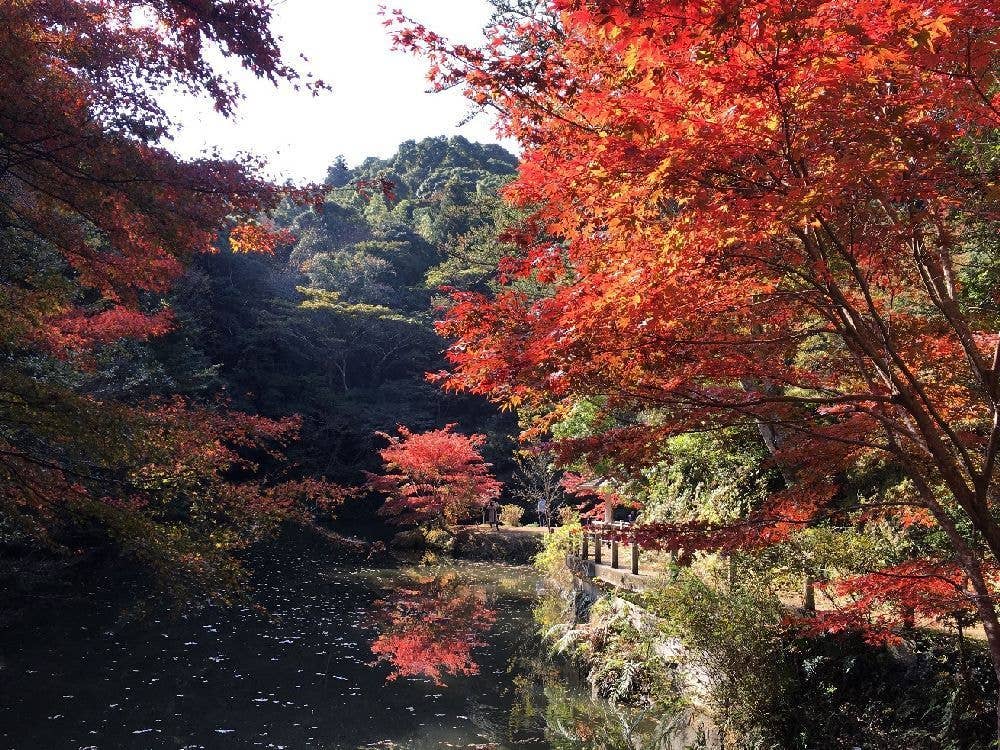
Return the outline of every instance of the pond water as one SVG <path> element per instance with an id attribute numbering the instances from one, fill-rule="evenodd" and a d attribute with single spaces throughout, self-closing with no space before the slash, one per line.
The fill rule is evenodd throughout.
<path id="1" fill-rule="evenodd" d="M 631 719 L 614 716 L 572 686 L 542 658 L 532 614 L 538 582 L 530 569 L 490 564 L 463 564 L 377 567 L 337 561 L 317 550 L 290 551 L 267 562 L 255 583 L 254 603 L 229 609 L 209 607 L 193 613 L 147 612 L 141 617 L 127 614 L 119 598 L 95 591 L 38 604 L 2 624 L 0 650 L 0 747 L 10 750 L 142 750 L 158 748 L 285 748 L 289 750 L 359 748 L 613 748 L 633 744 L 618 736 Z"/>

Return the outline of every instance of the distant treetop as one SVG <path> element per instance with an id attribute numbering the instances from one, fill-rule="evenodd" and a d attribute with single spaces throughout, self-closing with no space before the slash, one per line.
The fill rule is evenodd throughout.
<path id="1" fill-rule="evenodd" d="M 438 191 L 453 178 L 465 188 L 474 190 L 485 177 L 513 176 L 517 170 L 518 158 L 499 145 L 474 143 L 460 136 L 449 137 L 439 136 L 416 141 L 409 140 L 402 143 L 396 154 L 388 159 L 368 158 L 354 171 L 355 179 L 371 180 L 386 176 L 396 184 L 398 198 L 426 198 Z M 336 163 L 330 170 L 328 180 L 332 186 L 336 184 L 331 178 L 340 173 Z"/>

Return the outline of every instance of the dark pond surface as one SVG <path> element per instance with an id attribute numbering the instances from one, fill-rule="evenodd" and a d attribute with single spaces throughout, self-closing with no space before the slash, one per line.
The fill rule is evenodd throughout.
<path id="1" fill-rule="evenodd" d="M 231 609 L 210 607 L 191 614 L 151 613 L 139 618 L 123 614 L 122 599 L 90 592 L 34 606 L 0 625 L 0 747 L 10 750 L 140 750 L 159 748 L 415 748 L 492 747 L 502 748 L 621 747 L 613 728 L 621 721 L 608 717 L 611 734 L 597 726 L 602 709 L 565 684 L 540 657 L 531 611 L 536 599 L 536 580 L 530 569 L 487 564 L 379 567 L 341 563 L 312 550 L 286 554 L 259 574 L 254 597 L 268 615 L 249 604 Z"/>

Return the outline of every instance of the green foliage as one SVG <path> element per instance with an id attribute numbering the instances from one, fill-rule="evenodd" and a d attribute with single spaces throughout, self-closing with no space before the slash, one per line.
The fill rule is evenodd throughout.
<path id="1" fill-rule="evenodd" d="M 660 705 L 676 701 L 678 696 L 670 679 L 670 669 L 654 648 L 659 635 L 651 618 L 641 610 L 624 600 L 609 596 L 598 600 L 591 609 L 585 634 L 587 651 L 590 655 L 588 681 L 597 694 L 613 703 Z"/>
<path id="2" fill-rule="evenodd" d="M 424 531 L 424 543 L 429 549 L 446 554 L 450 554 L 454 551 L 456 543 L 456 538 L 448 529 L 432 525 Z"/>
<path id="3" fill-rule="evenodd" d="M 554 527 L 551 532 L 544 536 L 543 547 L 535 559 L 535 566 L 547 581 L 552 582 L 557 585 L 568 586 L 572 580 L 566 565 L 566 557 L 577 548 L 582 530 L 580 518 L 571 516 L 565 520 L 561 526 Z"/>
<path id="4" fill-rule="evenodd" d="M 646 608 L 661 619 L 664 635 L 678 638 L 689 651 L 691 661 L 710 678 L 710 698 L 714 713 L 728 729 L 738 734 L 747 735 L 768 721 L 788 679 L 781 659 L 783 606 L 771 590 L 758 579 L 741 577 L 735 582 L 725 581 L 722 573 L 682 570 L 672 579 L 642 597 Z"/>
<path id="5" fill-rule="evenodd" d="M 522 216 L 522 212 L 509 205 L 498 194 L 501 183 L 497 181 L 485 181 L 480 183 L 475 194 L 467 204 L 446 206 L 441 209 L 449 214 L 449 221 L 436 224 L 425 221 L 420 233 L 431 241 L 439 241 L 446 249 L 446 258 L 427 271 L 426 285 L 432 289 L 444 287 L 466 290 L 485 291 L 494 287 L 498 264 L 502 258 L 515 255 L 517 248 L 501 239 L 502 232 L 515 226 Z"/>
<path id="6" fill-rule="evenodd" d="M 859 637 L 847 634 L 802 640 L 782 624 L 786 610 L 774 595 L 774 581 L 746 567 L 746 560 L 736 568 L 734 581 L 719 568 L 681 571 L 641 598 L 644 607 L 661 618 L 663 635 L 678 638 L 688 650 L 686 658 L 708 676 L 710 706 L 718 724 L 729 733 L 732 747 L 748 750 L 805 750 L 818 747 L 910 748 L 921 750 L 936 748 L 985 748 L 989 746 L 992 678 L 989 660 L 981 644 L 940 634 L 918 634 L 899 648 L 871 647 Z M 823 541 L 842 551 L 841 540 L 833 542 Z"/>
<path id="7" fill-rule="evenodd" d="M 534 566 L 541 574 L 546 585 L 540 592 L 539 601 L 534 611 L 534 617 L 542 636 L 548 640 L 554 650 L 559 651 L 574 645 L 574 635 L 572 626 L 576 619 L 576 598 L 573 578 L 567 565 L 567 556 L 576 549 L 582 528 L 579 517 L 572 516 L 565 519 L 563 525 L 555 527 L 544 537 L 542 549 L 534 558 Z"/>
<path id="8" fill-rule="evenodd" d="M 740 572 L 769 582 L 774 590 L 795 591 L 801 587 L 803 575 L 807 575 L 819 582 L 836 579 L 843 576 L 861 574 L 880 569 L 901 559 L 910 542 L 898 530 L 885 523 L 874 523 L 861 527 L 840 527 L 829 525 L 806 528 L 793 534 L 781 544 L 749 554 L 739 555 Z M 818 600 L 827 595 L 821 588 L 817 593 Z"/>
<path id="9" fill-rule="evenodd" d="M 448 190 L 455 184 L 462 186 L 466 192 L 484 179 L 497 176 L 513 176 L 517 170 L 518 159 L 498 145 L 472 143 L 460 136 L 450 138 L 440 137 L 402 143 L 394 156 L 387 159 L 369 158 L 353 171 L 354 179 L 371 181 L 385 176 L 395 183 L 397 199 L 424 200 Z"/>
<path id="10" fill-rule="evenodd" d="M 667 440 L 664 460 L 644 471 L 634 490 L 644 503 L 642 521 L 690 520 L 720 522 L 743 515 L 748 509 L 759 505 L 781 477 L 765 468 L 766 452 L 756 428 L 732 428 L 718 432 L 684 434 Z"/>

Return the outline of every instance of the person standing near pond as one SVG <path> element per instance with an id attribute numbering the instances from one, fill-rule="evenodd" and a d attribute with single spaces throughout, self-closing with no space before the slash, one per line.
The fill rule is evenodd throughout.
<path id="1" fill-rule="evenodd" d="M 550 522 L 547 502 L 545 498 L 540 498 L 537 503 L 536 510 L 538 518 L 538 525 L 541 527 L 546 527 L 550 526 Z"/>
<path id="2" fill-rule="evenodd" d="M 500 504 L 495 500 L 490 500 L 486 507 L 486 512 L 487 522 L 490 527 L 498 531 L 499 529 L 499 516 Z"/>

